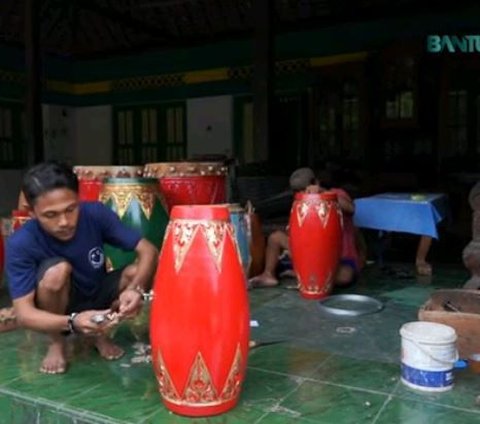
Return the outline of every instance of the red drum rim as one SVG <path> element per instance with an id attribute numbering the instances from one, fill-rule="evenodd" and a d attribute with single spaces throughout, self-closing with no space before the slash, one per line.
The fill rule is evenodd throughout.
<path id="1" fill-rule="evenodd" d="M 143 166 L 133 165 L 132 166 L 108 165 L 98 166 L 78 165 L 73 167 L 73 171 L 77 176 L 79 178 L 86 180 L 105 179 L 103 178 L 116 177 L 117 175 L 124 174 L 133 175 L 133 177 L 141 177 L 143 173 Z M 125 178 L 133 178 L 129 177 L 121 176 Z"/>
<path id="2" fill-rule="evenodd" d="M 12 210 L 12 217 L 25 218 L 30 218 L 30 214 L 28 211 L 20 210 Z"/>
<path id="3" fill-rule="evenodd" d="M 175 205 L 172 209 L 170 216 L 171 220 L 179 219 L 194 220 L 204 220 L 209 221 L 209 220 L 230 222 L 230 213 L 228 208 L 224 205 Z"/>
<path id="4" fill-rule="evenodd" d="M 158 178 L 172 176 L 213 176 L 211 175 L 223 176 L 227 174 L 227 167 L 221 162 L 159 162 L 155 163 L 147 163 L 144 168 L 144 176 L 150 177 L 153 176 Z"/>
<path id="5" fill-rule="evenodd" d="M 295 200 L 309 200 L 314 201 L 318 200 L 331 201 L 337 201 L 338 197 L 336 193 L 328 191 L 320 193 L 306 193 L 300 192 L 295 194 Z"/>

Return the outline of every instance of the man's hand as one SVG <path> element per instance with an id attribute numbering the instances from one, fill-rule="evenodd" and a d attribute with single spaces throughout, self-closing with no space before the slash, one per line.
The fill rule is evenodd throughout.
<path id="1" fill-rule="evenodd" d="M 132 318 L 136 316 L 139 312 L 143 304 L 143 299 L 142 294 L 138 291 L 131 288 L 126 288 L 120 295 L 118 301 L 119 301 L 118 310 L 119 316 L 122 318 Z"/>
<path id="2" fill-rule="evenodd" d="M 106 333 L 114 326 L 119 323 L 118 316 L 109 309 L 107 310 L 90 310 L 81 312 L 76 315 L 73 321 L 73 325 L 75 332 L 88 335 L 101 335 Z M 94 317 L 96 316 L 105 316 L 105 320 L 99 323 L 96 323 Z"/>

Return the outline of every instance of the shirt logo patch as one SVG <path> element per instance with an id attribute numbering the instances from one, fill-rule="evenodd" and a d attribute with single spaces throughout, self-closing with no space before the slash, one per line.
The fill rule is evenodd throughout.
<path id="1" fill-rule="evenodd" d="M 99 247 L 95 247 L 90 250 L 88 254 L 89 261 L 93 268 L 97 269 L 102 267 L 103 266 L 105 261 L 104 256 L 103 250 Z"/>

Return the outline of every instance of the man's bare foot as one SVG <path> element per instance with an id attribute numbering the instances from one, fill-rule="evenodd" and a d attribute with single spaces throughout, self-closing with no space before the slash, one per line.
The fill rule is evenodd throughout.
<path id="1" fill-rule="evenodd" d="M 280 279 L 281 278 L 296 278 L 296 274 L 294 270 L 292 269 L 288 269 L 279 274 Z"/>
<path id="2" fill-rule="evenodd" d="M 253 288 L 260 287 L 273 287 L 278 285 L 278 280 L 269 274 L 265 273 L 264 273 L 249 279 L 249 286 Z"/>
<path id="3" fill-rule="evenodd" d="M 124 355 L 124 350 L 119 347 L 112 342 L 111 339 L 105 336 L 98 336 L 94 342 L 95 346 L 99 353 L 102 358 L 109 360 L 114 360 L 118 359 Z"/>
<path id="4" fill-rule="evenodd" d="M 67 364 L 65 350 L 65 342 L 66 341 L 62 340 L 51 342 L 46 355 L 42 362 L 42 364 L 40 368 L 40 372 L 47 374 L 61 374 L 66 372 Z"/>
<path id="5" fill-rule="evenodd" d="M 428 276 L 432 275 L 432 268 L 430 264 L 426 262 L 421 261 L 417 261 L 416 264 L 416 271 L 418 275 L 424 276 Z"/>

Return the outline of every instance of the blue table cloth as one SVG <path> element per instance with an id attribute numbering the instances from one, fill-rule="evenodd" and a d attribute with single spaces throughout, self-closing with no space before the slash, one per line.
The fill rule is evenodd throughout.
<path id="1" fill-rule="evenodd" d="M 357 227 L 387 231 L 402 232 L 429 236 L 438 239 L 437 224 L 447 217 L 449 213 L 448 203 L 448 199 L 446 195 L 441 193 L 384 193 L 369 197 L 361 198 L 355 200 L 355 207 L 354 222 Z"/>

